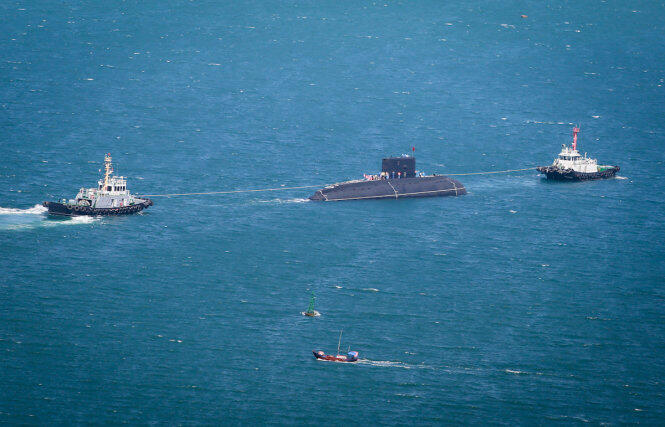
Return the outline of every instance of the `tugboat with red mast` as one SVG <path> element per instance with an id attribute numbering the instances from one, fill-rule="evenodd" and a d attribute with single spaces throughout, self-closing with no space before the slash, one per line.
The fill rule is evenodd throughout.
<path id="1" fill-rule="evenodd" d="M 337 362 L 358 362 L 358 351 L 350 351 L 350 347 L 346 355 L 341 355 L 340 350 L 342 331 L 340 331 L 340 335 L 338 343 L 337 351 L 336 355 L 328 354 L 320 350 L 314 350 L 313 352 L 314 356 L 317 360 Z"/>
<path id="2" fill-rule="evenodd" d="M 571 148 L 563 144 L 562 150 L 551 166 L 542 166 L 536 168 L 539 172 L 546 175 L 547 179 L 563 181 L 576 181 L 602 179 L 614 177 L 616 173 L 620 170 L 620 166 L 604 165 L 598 165 L 597 160 L 587 157 L 587 153 L 582 157 L 577 150 L 577 137 L 580 130 L 578 127 L 573 127 L 573 142 Z"/>
<path id="3" fill-rule="evenodd" d="M 105 173 L 103 179 L 99 179 L 97 188 L 81 188 L 74 199 L 63 199 L 57 202 L 46 201 L 42 205 L 48 208 L 48 213 L 53 215 L 70 216 L 86 215 L 90 216 L 105 215 L 122 215 L 136 213 L 154 204 L 150 199 L 144 199 L 133 195 L 127 190 L 125 177 L 119 176 L 112 176 L 113 168 L 111 154 L 105 154 Z"/>

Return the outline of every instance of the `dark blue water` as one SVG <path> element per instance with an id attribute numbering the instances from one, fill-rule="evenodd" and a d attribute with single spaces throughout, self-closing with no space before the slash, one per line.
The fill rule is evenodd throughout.
<path id="1" fill-rule="evenodd" d="M 203 1 L 125 2 L 21 1 L 0 4 L 0 354 L 0 422 L 15 423 L 364 423 L 406 424 L 475 423 L 660 423 L 665 416 L 663 379 L 665 375 L 665 248 L 663 171 L 665 124 L 665 6 L 656 2 L 595 1 L 591 2 L 231 2 Z M 459 176 L 470 193 L 463 197 L 319 204 L 305 201 L 313 190 L 160 198 L 144 214 L 120 218 L 49 219 L 35 204 L 73 195 L 96 182 L 105 152 L 110 152 L 133 193 L 156 194 L 327 184 L 379 170 L 381 156 L 402 154 L 415 145 L 419 169 L 429 173 L 459 173 L 523 168 L 550 163 L 570 134 L 573 122 L 581 124 L 580 148 L 601 161 L 621 165 L 620 179 L 574 184 L 548 184 L 533 171 L 512 174 Z M 355 365 L 316 362 L 312 349 L 335 350 L 340 329 L 344 329 L 343 345 L 359 351 L 363 360 Z M 320 318 L 303 318 L 310 291 L 315 291 Z"/>

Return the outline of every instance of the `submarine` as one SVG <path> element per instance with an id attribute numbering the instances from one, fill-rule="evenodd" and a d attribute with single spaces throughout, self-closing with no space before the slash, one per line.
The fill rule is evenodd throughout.
<path id="1" fill-rule="evenodd" d="M 334 201 L 376 199 L 389 199 L 444 196 L 457 196 L 466 194 L 466 190 L 463 184 L 458 181 L 442 175 L 430 175 L 426 176 L 421 173 L 416 173 L 416 158 L 407 154 L 400 157 L 391 157 L 382 159 L 382 172 L 377 175 L 364 175 L 364 179 L 354 180 L 333 184 L 316 191 L 309 199 L 313 201 Z"/>

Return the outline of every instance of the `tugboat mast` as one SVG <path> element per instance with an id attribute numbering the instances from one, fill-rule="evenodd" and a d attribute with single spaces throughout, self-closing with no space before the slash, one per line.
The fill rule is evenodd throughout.
<path id="1" fill-rule="evenodd" d="M 103 191 L 106 191 L 108 187 L 109 183 L 109 179 L 110 175 L 113 171 L 113 169 L 111 161 L 112 159 L 110 153 L 105 154 L 105 169 L 104 186 Z"/>
<path id="2" fill-rule="evenodd" d="M 573 130 L 573 143 L 572 147 L 574 151 L 576 151 L 577 143 L 577 138 L 578 134 L 580 131 L 579 127 L 574 127 Z"/>

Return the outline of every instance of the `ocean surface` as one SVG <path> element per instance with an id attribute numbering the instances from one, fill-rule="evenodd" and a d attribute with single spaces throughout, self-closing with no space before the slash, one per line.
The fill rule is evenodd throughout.
<path id="1" fill-rule="evenodd" d="M 13 0 L 0 3 L 0 424 L 122 423 L 215 424 L 578 424 L 662 423 L 665 418 L 665 169 L 665 4 L 655 1 L 374 1 L 117 1 L 111 2 Z M 533 170 L 502 174 L 457 176 L 470 193 L 461 197 L 328 203 L 307 202 L 314 189 L 152 198 L 156 204 L 137 216 L 108 218 L 49 219 L 41 202 L 74 196 L 79 188 L 94 186 L 107 151 L 134 194 L 162 194 L 325 185 L 380 171 L 381 157 L 415 151 L 419 171 L 452 174 L 527 168 L 550 164 L 564 143 L 570 143 L 573 124 L 581 125 L 579 148 L 602 163 L 621 165 L 617 179 L 567 184 L 546 182 Z M 334 352 L 342 329 L 342 348 L 358 350 L 361 360 L 357 365 L 316 362 L 312 349 Z M 312 291 L 321 317 L 303 317 Z"/>

